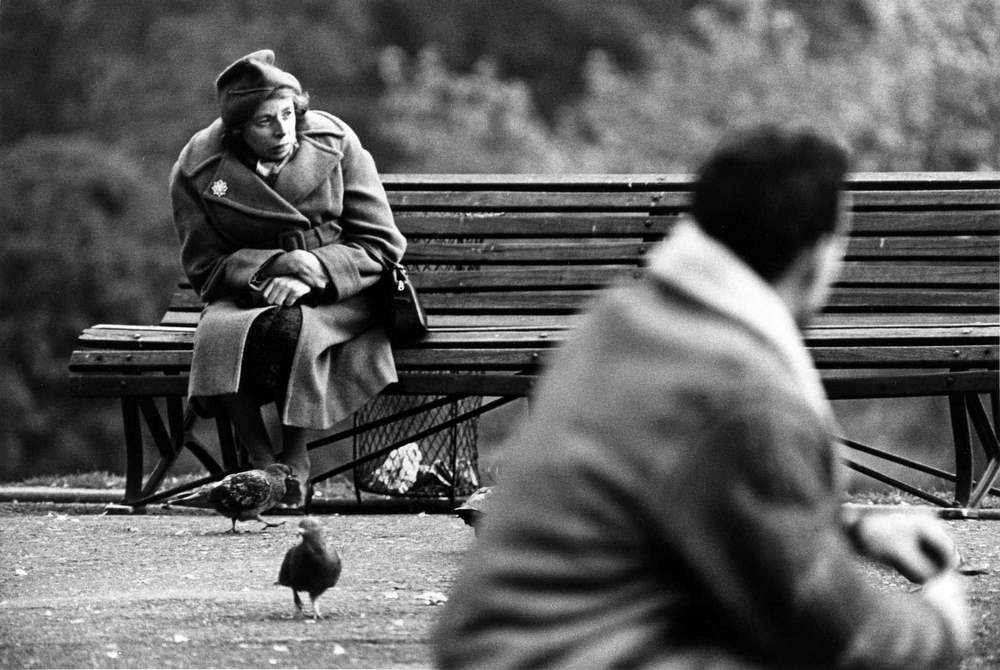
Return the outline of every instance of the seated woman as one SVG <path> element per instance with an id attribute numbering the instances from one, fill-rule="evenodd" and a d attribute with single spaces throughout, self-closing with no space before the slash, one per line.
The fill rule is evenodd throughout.
<path id="1" fill-rule="evenodd" d="M 276 460 L 291 466 L 301 486 L 289 502 L 297 506 L 308 502 L 309 459 L 306 447 L 306 429 L 326 429 L 348 416 L 397 377 L 393 357 L 380 318 L 375 287 L 387 263 L 400 261 L 406 241 L 398 230 L 372 158 L 349 126 L 329 113 L 308 110 L 308 99 L 295 76 L 274 66 L 274 52 L 262 49 L 237 60 L 215 79 L 221 117 L 190 138 L 172 170 L 170 187 L 182 267 L 206 305 L 196 330 L 189 390 L 190 403 L 201 416 L 213 416 L 221 409 L 227 412 L 254 466 L 262 467 Z M 272 446 L 260 408 L 275 402 L 281 425 L 281 450 Z"/>

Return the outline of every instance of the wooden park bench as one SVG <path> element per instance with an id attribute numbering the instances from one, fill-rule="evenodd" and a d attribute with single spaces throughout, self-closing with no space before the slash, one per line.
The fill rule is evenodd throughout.
<path id="1" fill-rule="evenodd" d="M 383 179 L 400 228 L 410 241 L 405 261 L 427 309 L 432 330 L 426 341 L 395 351 L 401 381 L 384 392 L 423 397 L 422 407 L 469 396 L 483 396 L 485 402 L 428 430 L 444 429 L 529 394 L 552 349 L 570 333 L 579 313 L 601 288 L 614 281 L 632 281 L 642 276 L 645 255 L 688 207 L 689 176 L 387 175 Z M 997 441 L 998 404 L 1000 173 L 871 173 L 851 175 L 847 185 L 853 196 L 853 226 L 843 271 L 825 310 L 805 336 L 832 399 L 946 396 L 950 407 L 955 465 L 953 473 L 843 437 L 849 448 L 943 480 L 955 493 L 950 500 L 848 458 L 854 469 L 941 506 L 975 507 L 992 490 L 1000 468 L 1000 448 Z M 162 480 L 183 449 L 189 449 L 209 470 L 209 479 L 245 466 L 227 420 L 218 421 L 221 462 L 187 435 L 193 415 L 184 406 L 193 335 L 202 303 L 182 282 L 159 325 L 96 325 L 83 331 L 69 364 L 72 394 L 121 399 L 126 457 L 126 504 L 139 507 L 176 491 L 160 491 Z M 398 417 L 361 421 L 355 427 L 310 443 L 313 449 L 353 436 Z M 144 434 L 150 436 L 160 459 L 148 476 L 143 464 Z M 361 458 L 374 459 L 424 435 L 409 435 Z M 357 460 L 313 477 L 317 482 L 358 465 Z"/>

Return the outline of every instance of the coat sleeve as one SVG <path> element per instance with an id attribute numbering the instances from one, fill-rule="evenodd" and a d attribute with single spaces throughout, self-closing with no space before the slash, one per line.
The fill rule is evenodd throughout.
<path id="1" fill-rule="evenodd" d="M 407 243 L 396 225 L 372 156 L 364 149 L 355 133 L 347 127 L 342 147 L 343 155 L 340 165 L 343 181 L 343 208 L 340 220 L 343 232 L 339 243 L 322 246 L 313 250 L 326 271 L 331 283 L 329 290 L 337 301 L 352 296 L 375 284 L 381 275 L 386 262 L 400 262 Z"/>
<path id="2" fill-rule="evenodd" d="M 174 222 L 180 245 L 180 255 L 182 268 L 194 288 L 205 302 L 224 297 L 247 295 L 250 291 L 250 280 L 263 265 L 281 253 L 281 249 L 265 249 L 241 248 L 225 240 L 211 223 L 209 216 L 193 181 L 180 170 L 178 162 L 173 168 L 170 180 L 170 188 Z"/>
<path id="3" fill-rule="evenodd" d="M 741 399 L 743 409 L 724 412 L 728 418 L 710 429 L 711 437 L 690 456 L 687 473 L 699 473 L 676 483 L 666 498 L 656 502 L 670 514 L 658 514 L 664 535 L 674 548 L 680 547 L 705 599 L 704 608 L 727 637 L 737 638 L 745 648 L 757 649 L 764 658 L 783 659 L 792 666 L 817 664 L 851 668 L 910 669 L 957 667 L 960 652 L 938 612 L 917 595 L 877 590 L 861 575 L 839 520 L 832 451 L 826 439 L 804 411 L 793 411 L 772 398 L 767 404 Z"/>

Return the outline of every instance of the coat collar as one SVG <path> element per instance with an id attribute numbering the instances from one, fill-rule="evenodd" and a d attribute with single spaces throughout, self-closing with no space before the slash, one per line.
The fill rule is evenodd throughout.
<path id="1" fill-rule="evenodd" d="M 214 172 L 207 181 L 201 193 L 205 199 L 255 216 L 300 222 L 308 225 L 308 220 L 296 207 L 305 199 L 327 178 L 343 154 L 335 147 L 321 144 L 309 136 L 300 136 L 300 145 L 295 155 L 282 169 L 273 188 L 229 151 L 222 154 Z"/>
<path id="2" fill-rule="evenodd" d="M 828 422 L 832 421 L 831 410 L 818 373 L 802 341 L 801 333 L 789 310 L 769 284 L 727 248 L 704 233 L 693 221 L 683 220 L 650 257 L 650 271 L 657 279 L 709 308 L 741 323 L 771 345 L 788 364 L 802 391 L 803 396 L 819 417 Z"/>
<path id="3" fill-rule="evenodd" d="M 308 220 L 297 208 L 329 175 L 343 155 L 339 145 L 344 133 L 342 124 L 336 123 L 335 118 L 309 111 L 298 134 L 299 147 L 295 155 L 281 171 L 273 188 L 230 153 L 222 149 L 223 128 L 220 119 L 196 134 L 182 153 L 179 160 L 181 171 L 191 178 L 204 170 L 211 171 L 201 195 L 204 199 L 256 216 L 292 221 L 308 224 Z"/>

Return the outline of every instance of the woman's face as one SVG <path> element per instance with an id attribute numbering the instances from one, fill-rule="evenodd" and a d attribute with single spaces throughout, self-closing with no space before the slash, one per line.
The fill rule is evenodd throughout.
<path id="1" fill-rule="evenodd" d="M 296 119 L 293 99 L 289 97 L 267 99 L 258 107 L 251 119 L 244 124 L 242 134 L 247 145 L 260 159 L 271 161 L 282 160 L 292 151 L 296 137 Z"/>

